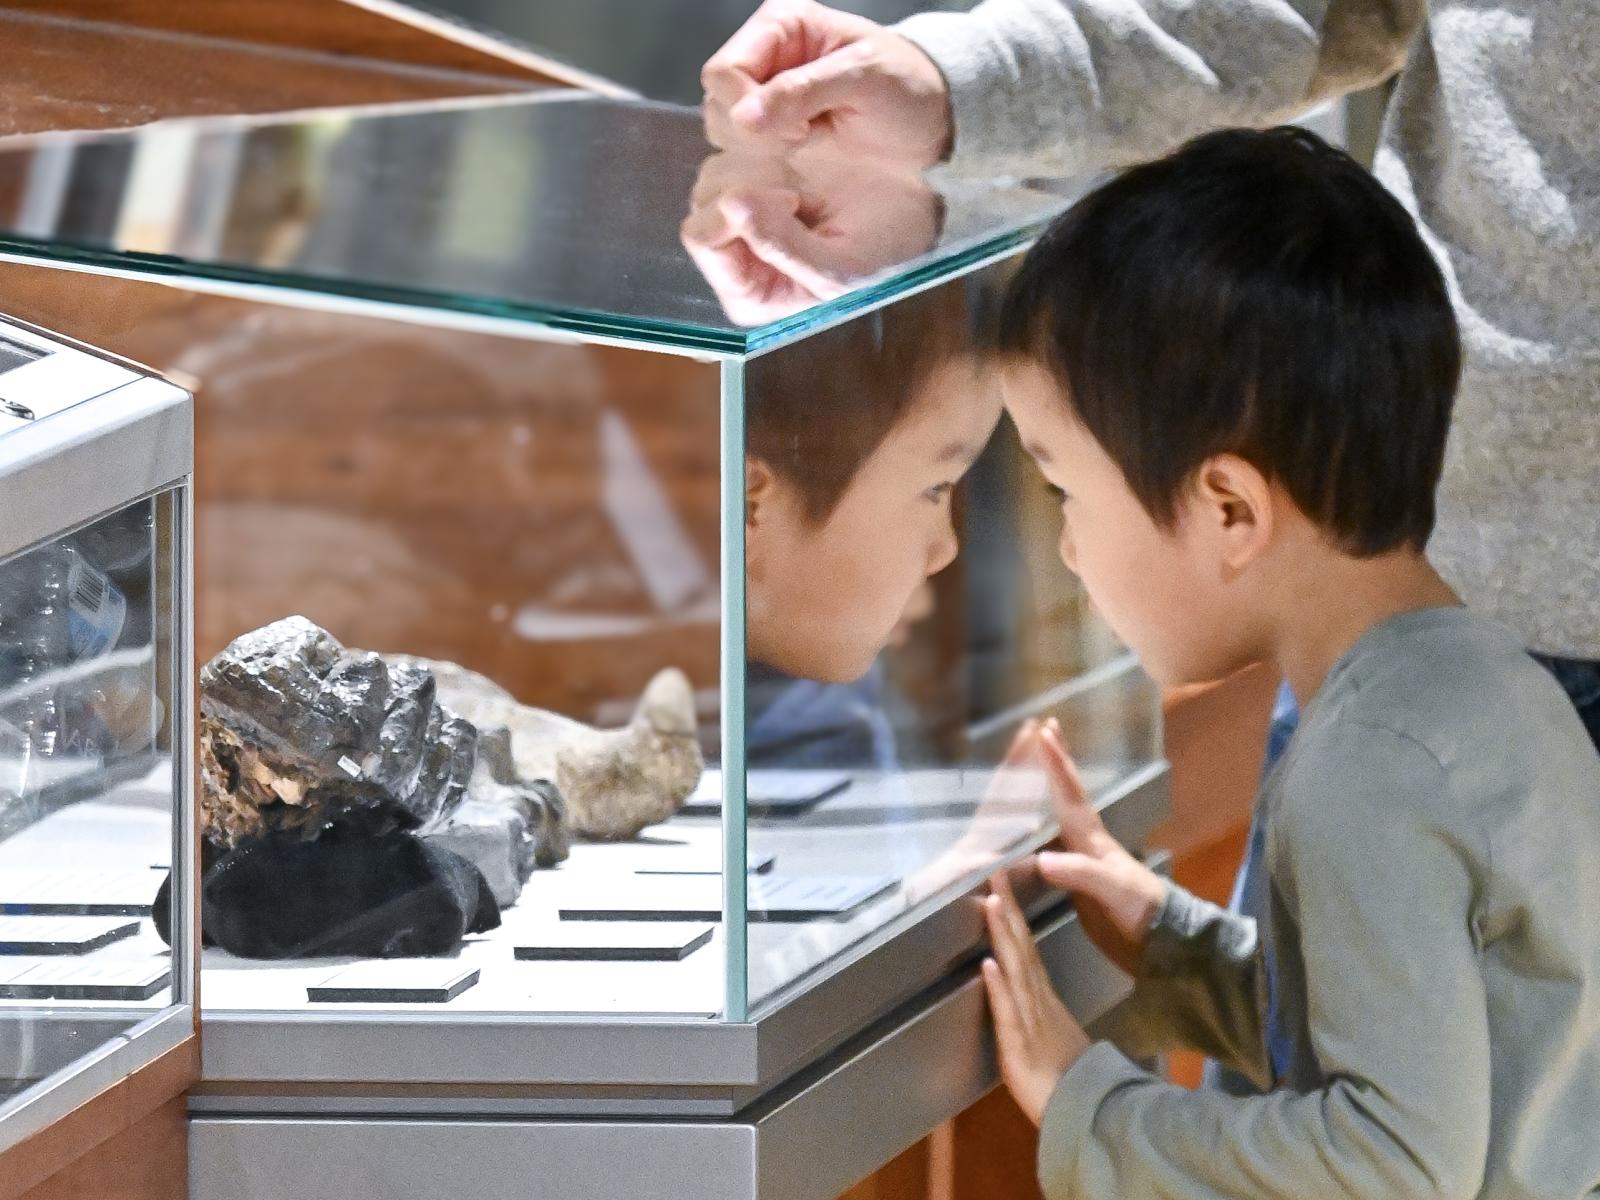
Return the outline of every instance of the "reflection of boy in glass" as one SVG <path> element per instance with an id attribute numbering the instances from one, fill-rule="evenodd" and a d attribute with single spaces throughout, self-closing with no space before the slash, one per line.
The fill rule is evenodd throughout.
<path id="1" fill-rule="evenodd" d="M 996 390 L 976 387 L 976 362 L 966 349 L 971 321 L 968 290 L 952 284 L 751 362 L 748 372 L 747 581 L 751 660 L 751 755 L 816 765 L 817 739 L 836 745 L 827 762 L 892 762 L 883 713 L 886 697 L 874 663 L 914 609 L 927 579 L 953 562 L 958 546 L 952 515 L 953 489 L 983 448 L 1000 416 Z M 787 679 L 814 681 L 802 694 L 780 685 Z"/>

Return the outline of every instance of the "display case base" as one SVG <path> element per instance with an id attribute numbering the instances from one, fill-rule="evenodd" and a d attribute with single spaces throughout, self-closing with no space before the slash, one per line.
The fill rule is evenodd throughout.
<path id="1" fill-rule="evenodd" d="M 386 1200 L 524 1200 L 555 1195 L 567 1200 L 637 1200 L 642 1196 L 702 1200 L 834 1200 L 841 1192 L 980 1099 L 998 1082 L 980 977 L 967 969 L 748 1107 L 727 1117 L 704 1120 L 673 1113 L 665 1101 L 659 1117 L 512 1116 L 505 1098 L 463 1096 L 390 1096 L 388 1113 L 369 1096 L 278 1097 L 214 1092 L 191 1103 L 190 1200 L 348 1200 L 353 1182 Z M 1104 1014 L 1126 993 L 1129 982 L 1090 950 L 1074 913 L 1058 911 L 1039 927 L 1038 943 L 1057 985 L 1086 1020 Z"/>

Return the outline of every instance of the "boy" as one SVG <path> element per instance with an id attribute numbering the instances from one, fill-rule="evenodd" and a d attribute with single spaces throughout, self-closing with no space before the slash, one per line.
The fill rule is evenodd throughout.
<path id="1" fill-rule="evenodd" d="M 1256 1082 L 1260 1094 L 1191 1093 L 1153 1078 L 1108 1044 L 1092 1044 L 1050 990 L 1023 920 L 1002 879 L 986 904 L 995 957 L 984 964 L 1005 1082 L 1041 1130 L 1039 1174 L 1047 1197 L 1578 1197 L 1600 1190 L 1600 766 L 1568 698 L 1507 632 L 1465 610 L 1424 558 L 1460 357 L 1443 278 L 1405 210 L 1351 160 L 1300 130 L 1213 133 L 1108 183 L 1065 214 L 1028 255 L 1003 309 L 1004 401 L 1028 449 L 1063 500 L 1062 555 L 1108 620 L 1163 683 L 1212 679 L 1264 658 L 1277 664 L 1305 709 L 1302 727 L 1261 790 L 1266 860 L 1242 919 L 1161 880 L 1111 840 L 1082 796 L 1056 730 L 1044 732 L 1068 852 L 1038 858 L 1045 880 L 1072 891 L 1100 946 L 1137 975 L 1124 1043 L 1138 1055 L 1180 1043 L 1207 1052 Z"/>

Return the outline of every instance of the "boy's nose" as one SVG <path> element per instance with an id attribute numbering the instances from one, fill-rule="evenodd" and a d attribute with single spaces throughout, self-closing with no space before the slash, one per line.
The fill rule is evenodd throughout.
<path id="1" fill-rule="evenodd" d="M 953 526 L 947 523 L 931 545 L 926 574 L 931 577 L 941 571 L 955 561 L 959 552 L 959 542 Z"/>
<path id="2" fill-rule="evenodd" d="M 1077 575 L 1076 558 L 1076 548 L 1069 529 L 1064 524 L 1059 541 L 1059 554 L 1062 561 L 1069 571 Z"/>

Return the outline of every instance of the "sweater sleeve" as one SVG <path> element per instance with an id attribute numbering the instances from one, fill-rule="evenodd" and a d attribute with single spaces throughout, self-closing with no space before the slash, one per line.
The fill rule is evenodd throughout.
<path id="1" fill-rule="evenodd" d="M 1265 970 L 1255 922 L 1197 897 L 1176 884 L 1171 884 L 1151 926 L 1133 993 L 1108 1022 L 1105 1035 L 1136 1059 L 1180 1047 L 1201 1052 L 1244 1076 L 1262 1090 L 1272 1086 L 1265 1025 L 1266 997 Z"/>
<path id="2" fill-rule="evenodd" d="M 958 169 L 1077 176 L 1160 155 L 1192 136 L 1225 125 L 1270 125 L 1292 118 L 1325 98 L 1375 83 L 1398 70 L 1426 13 L 1426 0 L 986 0 L 969 13 L 920 13 L 896 27 L 932 58 L 949 83 L 955 134 L 951 158 Z"/>
<path id="3" fill-rule="evenodd" d="M 1308 769 L 1325 784 L 1272 817 L 1283 866 L 1273 877 L 1300 929 L 1310 1040 L 1320 1085 L 1246 1097 L 1181 1089 L 1147 1075 L 1105 1042 L 1096 1044 L 1068 1070 L 1046 1110 L 1040 1140 L 1040 1181 L 1049 1200 L 1107 1196 L 1372 1200 L 1397 1196 L 1470 1197 L 1480 1188 L 1490 1139 L 1490 1023 L 1474 928 L 1475 865 L 1487 861 L 1469 823 L 1448 807 L 1444 772 L 1425 749 L 1381 728 L 1353 727 L 1340 733 L 1338 754 Z"/>

